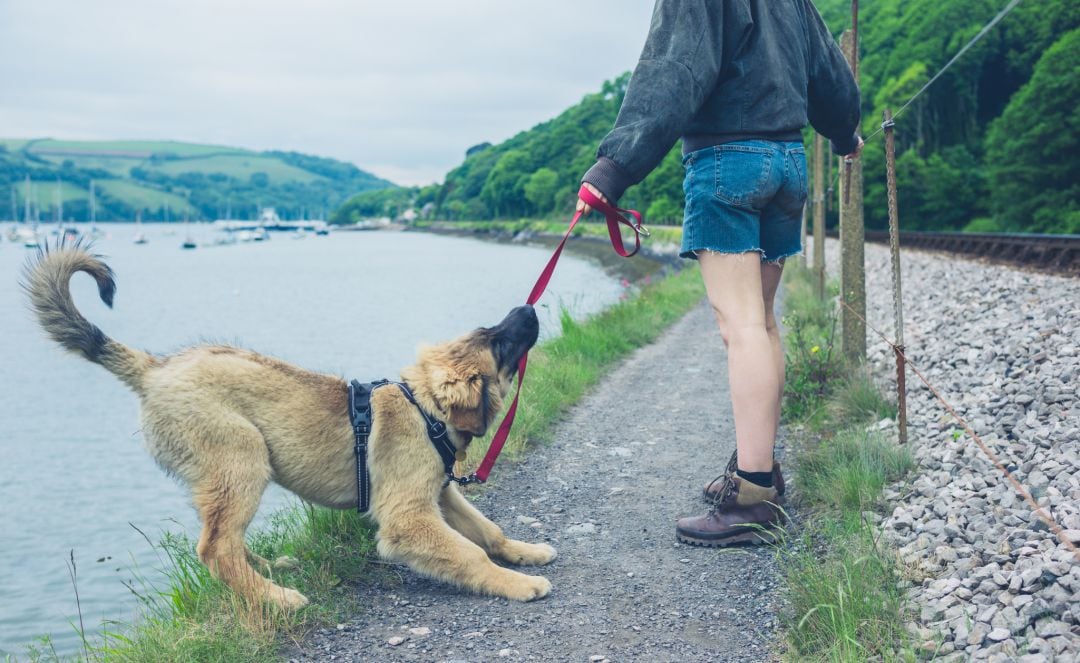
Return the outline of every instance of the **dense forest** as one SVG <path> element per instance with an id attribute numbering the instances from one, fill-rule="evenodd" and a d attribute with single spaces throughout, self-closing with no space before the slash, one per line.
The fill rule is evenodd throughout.
<path id="1" fill-rule="evenodd" d="M 1080 96 L 1080 3 L 1070 0 L 1022 2 L 897 118 L 898 172 L 902 227 L 913 229 L 1080 233 L 1080 121 L 1075 112 Z M 565 215 L 571 211 L 579 178 L 592 162 L 597 145 L 614 121 L 629 78 L 627 73 L 554 118 L 497 145 L 482 144 L 470 149 L 462 164 L 448 173 L 443 184 L 378 191 L 353 197 L 333 217 L 341 223 L 365 216 L 391 215 L 412 206 L 444 219 L 482 219 Z M 870 135 L 880 126 L 883 107 L 900 108 L 1003 7 L 1006 0 L 863 0 L 859 27 L 863 100 L 863 135 Z M 682 172 L 678 144 L 646 181 L 628 190 L 620 204 L 644 211 L 650 222 L 679 222 L 682 203 Z M 871 228 L 886 228 L 883 144 L 879 134 L 865 150 L 866 222 Z M 816 0 L 817 6 L 836 35 L 850 26 L 850 0 Z"/>
<path id="2" fill-rule="evenodd" d="M 28 213 L 48 221 L 61 216 L 65 220 L 87 221 L 90 217 L 91 186 L 97 220 L 133 220 L 138 214 L 145 220 L 215 219 L 227 217 L 239 219 L 257 218 L 261 207 L 274 207 L 283 218 L 321 218 L 355 193 L 394 185 L 348 163 L 294 152 L 273 151 L 261 152 L 218 146 L 171 142 L 122 141 L 98 142 L 43 140 L 0 140 L 0 217 L 22 218 Z"/>

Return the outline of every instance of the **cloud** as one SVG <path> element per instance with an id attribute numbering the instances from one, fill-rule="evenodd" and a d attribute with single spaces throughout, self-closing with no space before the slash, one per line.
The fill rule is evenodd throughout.
<path id="1" fill-rule="evenodd" d="M 344 159 L 402 184 L 431 183 L 460 162 L 467 147 L 483 141 L 497 142 L 554 116 L 608 79 L 632 68 L 648 28 L 652 0 L 477 0 L 372 2 L 363 0 L 249 1 L 231 0 L 95 1 L 36 0 L 32 2 L 0 2 L 0 79 L 5 83 L 0 102 L 0 125 L 5 137 L 174 139 L 264 149 L 290 149 Z"/>

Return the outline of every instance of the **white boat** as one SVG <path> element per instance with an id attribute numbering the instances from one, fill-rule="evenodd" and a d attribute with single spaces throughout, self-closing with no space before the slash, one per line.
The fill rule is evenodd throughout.
<path id="1" fill-rule="evenodd" d="M 185 213 L 184 226 L 186 233 L 185 241 L 182 243 L 181 248 L 188 250 L 197 248 L 197 244 L 190 232 L 189 221 Z"/>
<path id="2" fill-rule="evenodd" d="M 22 227 L 12 229 L 9 235 L 9 239 L 13 242 L 18 243 L 22 243 L 25 248 L 38 248 L 42 239 L 36 229 Z"/>
<path id="3" fill-rule="evenodd" d="M 25 207 L 23 223 L 17 226 L 12 227 L 9 233 L 9 240 L 15 243 L 22 243 L 25 248 L 39 248 L 40 242 L 44 239 L 39 232 L 38 227 L 37 210 L 31 211 L 32 190 L 30 178 L 27 174 L 25 181 L 24 203 Z"/>
<path id="4" fill-rule="evenodd" d="M 139 245 L 143 245 L 148 243 L 148 239 L 142 229 L 141 211 L 137 212 L 136 225 L 136 232 L 133 239 L 134 244 Z"/>

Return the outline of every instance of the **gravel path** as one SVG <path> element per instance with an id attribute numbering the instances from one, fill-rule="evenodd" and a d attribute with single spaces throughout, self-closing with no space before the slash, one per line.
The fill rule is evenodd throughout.
<path id="1" fill-rule="evenodd" d="M 926 653 L 946 660 L 1037 661 L 1080 661 L 1080 564 L 967 437 L 916 377 L 909 372 L 909 435 L 918 465 L 917 476 L 885 493 L 897 502 L 883 525 L 913 583 L 910 593 L 917 620 L 911 626 Z M 1071 540 L 1080 544 L 1080 279 L 1044 275 L 922 252 L 905 252 L 902 257 L 907 354 L 1066 531 Z M 867 245 L 868 315 L 872 324 L 891 336 L 893 328 L 890 260 L 886 246 Z M 868 332 L 869 357 L 887 389 L 894 390 L 895 362 L 890 348 Z M 834 263 L 840 246 L 832 241 L 827 256 Z"/>
<path id="2" fill-rule="evenodd" d="M 705 510 L 699 487 L 719 473 L 734 447 L 724 353 L 709 310 L 704 302 L 653 344 L 638 351 L 604 380 L 556 429 L 553 444 L 530 451 L 523 462 L 497 466 L 493 484 L 477 498 L 478 507 L 516 539 L 551 542 L 560 552 L 556 562 L 537 571 L 553 582 L 552 594 L 539 602 L 524 604 L 466 594 L 397 566 L 356 588 L 367 611 L 335 629 L 323 629 L 283 655 L 292 660 L 397 661 L 760 661 L 772 659 L 778 597 L 772 551 L 762 548 L 721 551 L 682 546 L 674 538 L 674 519 Z"/>

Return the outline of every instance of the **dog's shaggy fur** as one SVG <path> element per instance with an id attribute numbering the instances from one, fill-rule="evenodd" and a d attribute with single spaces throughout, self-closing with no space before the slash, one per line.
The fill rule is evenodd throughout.
<path id="1" fill-rule="evenodd" d="M 63 347 L 105 367 L 132 389 L 140 399 L 142 426 L 147 448 L 159 465 L 188 484 L 203 526 L 197 546 L 198 555 L 211 571 L 241 595 L 293 609 L 308 603 L 296 590 L 280 587 L 258 573 L 248 561 L 267 564 L 246 550 L 245 533 L 268 483 L 273 480 L 308 501 L 334 508 L 351 508 L 357 501 L 356 470 L 346 381 L 239 348 L 213 345 L 192 347 L 167 357 L 136 350 L 111 339 L 79 313 L 70 297 L 69 280 L 79 270 L 95 278 L 102 301 L 111 306 L 116 287 L 109 266 L 82 248 L 62 246 L 42 253 L 27 268 L 24 284 L 43 329 Z M 510 540 L 462 496 L 454 484 L 445 487 L 443 463 L 427 436 L 422 414 L 395 388 L 381 388 L 371 398 L 373 417 L 368 460 L 372 489 L 371 517 L 379 524 L 378 551 L 385 558 L 403 561 L 418 572 L 482 593 L 526 601 L 545 596 L 551 588 L 548 579 L 516 572 L 494 564 L 488 555 L 514 564 L 545 565 L 557 556 L 552 546 Z M 479 329 L 453 341 L 420 349 L 417 363 L 401 371 L 421 407 L 446 422 L 454 445 L 463 450 L 473 437 L 485 434 L 510 388 L 520 358 L 536 341 L 539 326 L 532 307 L 519 307 L 496 327 Z"/>

